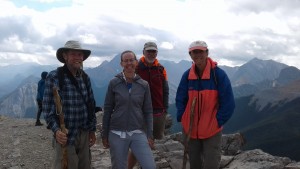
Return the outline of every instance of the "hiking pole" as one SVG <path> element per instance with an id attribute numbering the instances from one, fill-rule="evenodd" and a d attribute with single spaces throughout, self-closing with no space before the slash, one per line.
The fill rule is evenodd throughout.
<path id="1" fill-rule="evenodd" d="M 195 104 L 197 99 L 198 98 L 194 97 L 192 103 L 192 105 L 190 111 L 190 123 L 188 133 L 185 139 L 184 146 L 183 164 L 182 169 L 186 169 L 187 158 L 188 150 L 188 145 L 190 138 L 191 133 L 193 125 L 194 117 L 194 112 Z"/>
<path id="2" fill-rule="evenodd" d="M 67 134 L 68 131 L 67 130 L 65 126 L 64 119 L 64 115 L 62 109 L 61 99 L 58 93 L 58 91 L 57 87 L 53 87 L 53 92 L 56 108 L 57 115 L 59 116 L 60 128 L 63 133 Z M 62 149 L 62 159 L 61 164 L 62 169 L 67 169 L 68 167 L 67 149 L 66 145 L 61 145 Z"/>

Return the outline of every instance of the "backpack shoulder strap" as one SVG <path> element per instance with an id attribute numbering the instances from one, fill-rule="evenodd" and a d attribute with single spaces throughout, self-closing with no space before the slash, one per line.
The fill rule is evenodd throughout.
<path id="1" fill-rule="evenodd" d="M 57 70 L 58 81 L 60 90 L 63 90 L 64 84 L 64 67 L 58 67 Z M 88 87 L 87 83 L 88 84 L 87 74 L 83 71 L 82 70 L 82 75 L 84 83 L 86 86 L 87 87 Z M 70 79 L 75 86 L 78 87 L 78 83 L 74 80 L 75 79 L 71 77 L 71 76 L 70 74 Z"/>
<path id="2" fill-rule="evenodd" d="M 164 66 L 163 66 L 159 63 L 157 67 L 158 67 L 159 71 L 163 74 L 164 68 L 165 70 Z"/>
<path id="3" fill-rule="evenodd" d="M 83 71 L 82 72 L 82 77 L 85 85 L 88 89 L 88 77 L 87 79 L 88 75 Z"/>
<path id="4" fill-rule="evenodd" d="M 85 101 L 85 105 L 87 106 L 89 119 L 91 119 L 95 117 L 95 111 L 94 113 L 95 107 L 95 100 L 90 100 L 89 96 L 88 98 L 88 102 Z M 64 84 L 64 67 L 58 67 L 57 70 L 58 81 L 60 90 L 63 90 Z M 79 88 L 78 84 L 76 80 L 70 73 L 71 72 L 67 72 L 67 74 L 71 81 L 76 87 L 77 89 L 80 93 L 83 98 L 83 95 L 80 89 Z M 88 85 L 88 78 L 87 74 L 83 71 L 82 72 L 82 77 L 85 85 L 87 89 L 87 91 L 89 87 L 91 88 L 91 86 L 89 86 Z"/>
<path id="5" fill-rule="evenodd" d="M 213 74 L 214 81 L 216 86 L 218 86 L 218 82 L 217 77 L 216 68 L 211 68 L 211 71 Z M 189 67 L 188 73 L 191 69 Z M 188 77 L 188 76 L 187 75 L 187 77 Z"/>
<path id="6" fill-rule="evenodd" d="M 59 89 L 62 90 L 63 90 L 64 82 L 64 74 L 63 67 L 58 67 L 57 70 L 58 81 Z"/>
<path id="7" fill-rule="evenodd" d="M 163 72 L 165 68 L 159 63 L 158 67 L 157 65 L 159 71 L 163 77 L 164 81 L 165 80 L 165 76 L 164 76 Z"/>
<path id="8" fill-rule="evenodd" d="M 213 73 L 214 81 L 216 86 L 218 86 L 218 83 L 216 73 L 216 68 L 217 67 L 211 69 L 211 70 Z"/>

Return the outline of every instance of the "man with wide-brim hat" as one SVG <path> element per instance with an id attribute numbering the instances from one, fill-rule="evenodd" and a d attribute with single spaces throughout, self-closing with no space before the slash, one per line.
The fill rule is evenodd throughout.
<path id="1" fill-rule="evenodd" d="M 82 69 L 82 63 L 90 56 L 91 52 L 90 50 L 84 49 L 78 41 L 70 40 L 65 43 L 64 47 L 58 48 L 56 55 L 58 60 L 64 64 L 64 66 L 58 68 L 49 73 L 46 79 L 43 101 L 43 110 L 47 124 L 54 134 L 55 141 L 55 161 L 53 165 L 55 169 L 61 169 L 62 163 L 62 145 L 67 146 L 67 158 L 68 168 L 77 169 L 90 169 L 91 165 L 90 146 L 94 145 L 96 140 L 95 132 L 96 130 L 95 103 L 90 78 Z M 59 95 L 61 100 L 65 126 L 68 130 L 67 135 L 61 131 L 55 104 L 54 105 L 53 90 L 54 87 L 59 88 Z"/>
<path id="2" fill-rule="evenodd" d="M 83 49 L 79 41 L 71 40 L 65 43 L 64 47 L 59 48 L 56 53 L 57 58 L 60 62 L 65 63 L 65 64 L 74 76 L 79 73 L 82 68 L 83 61 L 87 59 L 90 56 L 91 52 L 91 51 L 87 49 Z"/>
<path id="3" fill-rule="evenodd" d="M 79 41 L 69 40 L 71 41 L 67 41 L 65 45 L 64 46 L 64 47 L 59 48 L 56 53 L 57 58 L 60 62 L 65 63 L 65 59 L 63 57 L 63 53 L 69 50 L 78 50 L 83 52 L 84 56 L 83 61 L 87 59 L 90 56 L 91 52 L 91 51 L 87 49 L 83 49 L 81 46 L 80 42 Z"/>

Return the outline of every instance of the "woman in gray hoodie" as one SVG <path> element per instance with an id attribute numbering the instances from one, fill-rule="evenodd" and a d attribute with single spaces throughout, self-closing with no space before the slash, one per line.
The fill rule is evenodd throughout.
<path id="1" fill-rule="evenodd" d="M 110 82 L 107 91 L 104 106 L 104 110 L 102 134 L 102 142 L 104 147 L 110 149 L 112 168 L 115 169 L 127 169 L 127 159 L 129 148 L 131 149 L 132 153 L 136 156 L 138 161 L 143 169 L 152 169 L 156 168 L 151 148 L 153 148 L 153 133 L 152 135 L 153 127 L 153 113 L 150 90 L 148 83 L 142 79 L 139 75 L 135 74 L 135 70 L 138 63 L 136 56 L 133 51 L 124 51 L 121 55 L 121 66 L 123 67 L 123 71 L 115 76 Z"/>

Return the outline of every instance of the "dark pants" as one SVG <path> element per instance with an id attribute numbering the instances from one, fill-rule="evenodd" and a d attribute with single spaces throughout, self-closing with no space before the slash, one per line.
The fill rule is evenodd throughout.
<path id="1" fill-rule="evenodd" d="M 39 122 L 40 121 L 40 117 L 42 112 L 42 101 L 37 101 L 38 106 L 38 110 L 36 120 L 36 122 Z"/>
<path id="2" fill-rule="evenodd" d="M 166 112 L 164 112 L 159 115 L 153 115 L 153 133 L 154 139 L 161 139 L 165 136 L 164 135 L 166 120 Z"/>

